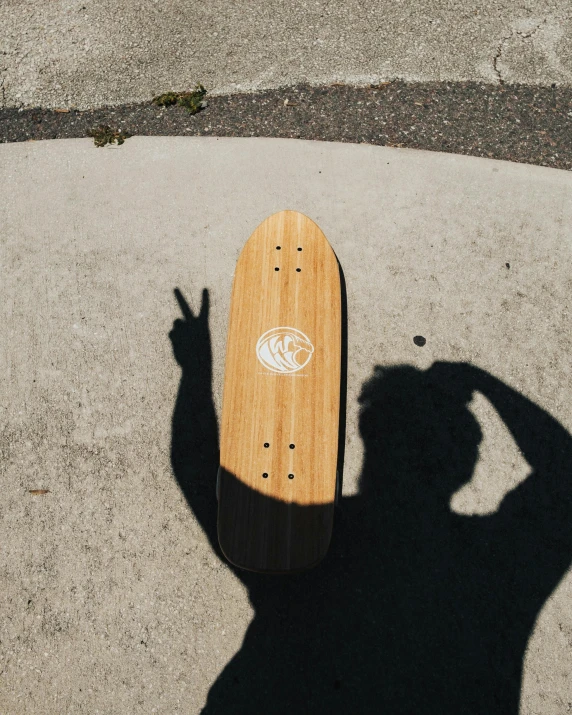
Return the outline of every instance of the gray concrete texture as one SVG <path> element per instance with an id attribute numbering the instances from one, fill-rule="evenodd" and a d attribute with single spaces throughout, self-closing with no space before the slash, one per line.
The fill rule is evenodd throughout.
<path id="1" fill-rule="evenodd" d="M 30 106 L 91 108 L 103 105 L 145 101 L 164 91 L 188 89 L 200 80 L 210 92 L 221 93 L 277 87 L 299 83 L 324 84 L 335 82 L 364 84 L 396 79 L 411 81 L 471 81 L 570 85 L 572 81 L 572 4 L 535 0 L 525 5 L 515 0 L 495 4 L 482 0 L 469 4 L 453 0 L 409 4 L 401 1 L 354 0 L 350 2 L 257 0 L 239 3 L 174 0 L 142 2 L 129 0 L 119 3 L 108 0 L 55 0 L 47 4 L 32 0 L 6 0 L 0 4 L 0 100 L 3 106 Z"/>
<path id="2" fill-rule="evenodd" d="M 202 288 L 210 289 L 215 405 L 220 414 L 226 332 L 233 269 L 243 243 L 262 219 L 286 207 L 304 212 L 322 227 L 339 257 L 347 281 L 349 325 L 348 413 L 344 494 L 356 493 L 364 453 L 358 427 L 358 394 L 376 365 L 409 364 L 425 370 L 436 361 L 466 361 L 482 367 L 541 406 L 572 432 L 570 304 L 572 251 L 572 176 L 563 171 L 458 156 L 377 147 L 266 139 L 130 138 L 124 146 L 96 149 L 87 138 L 0 146 L 1 229 L 0 336 L 0 397 L 2 433 L 0 544 L 2 684 L 0 710 L 5 713 L 197 713 L 220 671 L 239 648 L 253 612 L 244 587 L 213 552 L 173 478 L 169 461 L 171 419 L 180 376 L 167 334 L 179 312 L 172 290 L 177 286 L 198 310 Z M 572 574 L 567 575 L 549 598 L 537 620 L 525 657 L 521 714 L 562 714 L 571 700 Z M 474 478 L 452 498 L 451 509 L 464 514 L 494 514 L 504 496 L 530 475 L 530 468 L 493 406 L 479 393 L 470 404 L 484 434 Z M 412 342 L 417 334 L 428 340 L 422 349 Z M 49 489 L 46 495 L 32 496 L 32 489 Z"/>

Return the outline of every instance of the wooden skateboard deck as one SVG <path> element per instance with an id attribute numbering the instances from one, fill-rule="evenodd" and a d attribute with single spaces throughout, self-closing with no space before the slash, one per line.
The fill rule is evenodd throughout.
<path id="1" fill-rule="evenodd" d="M 222 418 L 220 468 L 217 482 L 219 543 L 227 559 L 238 567 L 263 572 L 284 572 L 313 567 L 325 554 L 330 543 L 336 492 L 341 369 L 341 285 L 337 258 L 317 224 L 296 211 L 283 211 L 267 218 L 253 233 L 240 254 L 234 278 L 227 345 Z"/>

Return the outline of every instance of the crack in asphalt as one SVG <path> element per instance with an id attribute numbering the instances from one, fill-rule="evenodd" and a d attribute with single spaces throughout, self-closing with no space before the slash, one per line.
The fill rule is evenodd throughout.
<path id="1" fill-rule="evenodd" d="M 502 38 L 498 46 L 497 51 L 493 58 L 493 69 L 497 77 L 499 84 L 503 85 L 505 81 L 502 76 L 502 72 L 498 65 L 498 63 L 502 56 L 503 47 L 506 42 L 516 36 L 520 37 L 522 39 L 528 39 L 534 36 L 542 26 L 546 24 L 548 18 L 544 18 L 536 27 L 529 31 L 512 30 L 508 36 Z"/>
<path id="2" fill-rule="evenodd" d="M 6 98 L 5 83 L 8 71 L 8 67 L 0 67 L 0 108 L 4 108 L 6 105 Z"/>
<path id="3" fill-rule="evenodd" d="M 501 71 L 498 66 L 498 62 L 502 55 L 502 50 L 505 42 L 509 40 L 515 34 L 511 32 L 511 34 L 503 38 L 502 39 L 498 46 L 497 51 L 493 59 L 493 68 L 498 80 L 498 84 L 504 84 L 504 80 L 502 77 Z"/>

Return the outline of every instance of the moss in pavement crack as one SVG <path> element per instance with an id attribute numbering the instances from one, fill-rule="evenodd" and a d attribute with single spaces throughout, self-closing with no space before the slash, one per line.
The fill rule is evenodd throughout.
<path id="1" fill-rule="evenodd" d="M 192 92 L 168 92 L 153 98 L 152 103 L 158 106 L 166 107 L 177 104 L 186 108 L 191 114 L 195 114 L 202 110 L 206 105 L 204 98 L 207 92 L 203 85 L 199 83 Z"/>
<path id="2" fill-rule="evenodd" d="M 120 145 L 124 143 L 125 139 L 129 138 L 131 135 L 120 130 L 116 130 L 112 129 L 107 125 L 100 124 L 99 126 L 88 131 L 88 135 L 94 139 L 94 144 L 98 147 L 103 147 L 108 144 L 112 144 L 116 143 Z"/>

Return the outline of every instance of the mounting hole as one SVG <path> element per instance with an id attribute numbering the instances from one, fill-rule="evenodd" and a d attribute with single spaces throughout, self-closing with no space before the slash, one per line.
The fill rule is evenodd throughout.
<path id="1" fill-rule="evenodd" d="M 281 246 L 276 246 L 276 250 L 281 250 Z"/>
<path id="2" fill-rule="evenodd" d="M 268 472 L 267 474 L 266 472 L 262 474 L 262 476 L 264 479 L 268 478 Z"/>
<path id="3" fill-rule="evenodd" d="M 298 247 L 297 249 L 298 251 L 302 251 L 302 247 Z"/>
<path id="4" fill-rule="evenodd" d="M 270 444 L 267 442 L 264 443 L 264 448 L 269 448 Z"/>
<path id="5" fill-rule="evenodd" d="M 290 473 L 289 475 L 288 473 L 288 478 L 292 480 L 293 478 L 294 480 L 294 474 Z"/>
<path id="6" fill-rule="evenodd" d="M 275 271 L 279 271 L 280 270 L 279 267 L 275 267 Z"/>
<path id="7" fill-rule="evenodd" d="M 301 272 L 301 268 L 296 268 L 297 273 L 298 272 Z"/>
<path id="8" fill-rule="evenodd" d="M 295 447 L 295 444 L 291 443 L 293 444 L 289 444 L 289 448 L 292 449 L 296 448 Z"/>

